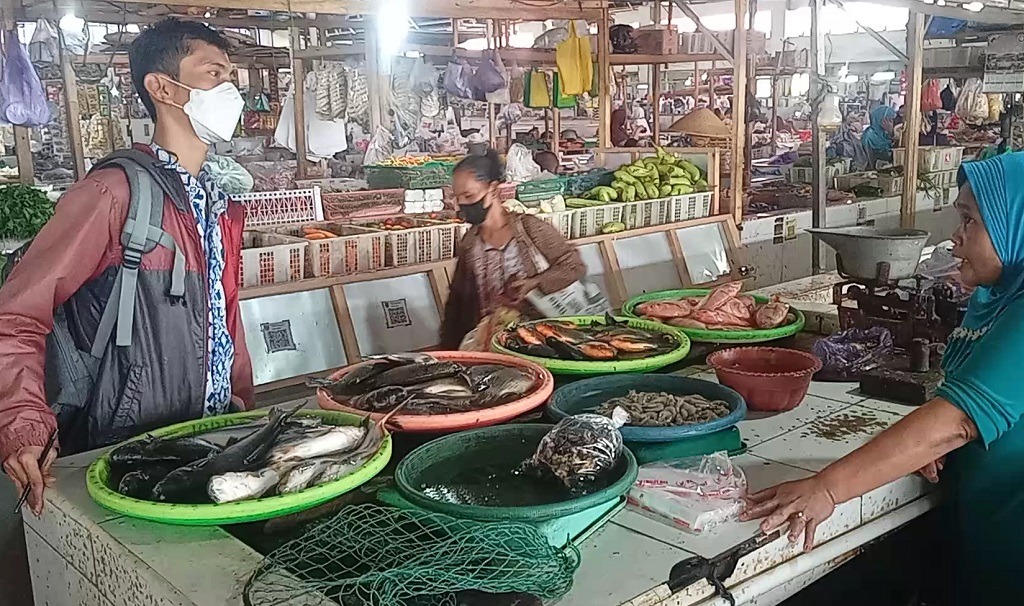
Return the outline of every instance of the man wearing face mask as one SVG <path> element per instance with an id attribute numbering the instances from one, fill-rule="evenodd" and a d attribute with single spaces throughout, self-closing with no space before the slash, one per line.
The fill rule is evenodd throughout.
<path id="1" fill-rule="evenodd" d="M 229 42 L 202 23 L 168 19 L 142 32 L 128 50 L 135 89 L 156 124 L 153 141 L 116 154 L 146 168 L 142 180 L 125 165 L 100 161 L 91 173 L 62 196 L 53 218 L 36 237 L 0 292 L 0 461 L 19 491 L 30 486 L 29 505 L 37 515 L 42 511 L 44 487 L 53 482 L 48 472 L 54 458 L 111 444 L 156 427 L 222 413 L 252 403 L 252 373 L 239 314 L 238 277 L 244 215 L 244 207 L 229 200 L 203 168 L 210 145 L 232 138 L 245 103 L 230 80 Z M 58 448 L 43 453 L 50 436 L 56 430 Z M 129 236 L 140 232 L 144 247 Z M 140 203 L 140 192 L 147 192 L 150 202 Z"/>

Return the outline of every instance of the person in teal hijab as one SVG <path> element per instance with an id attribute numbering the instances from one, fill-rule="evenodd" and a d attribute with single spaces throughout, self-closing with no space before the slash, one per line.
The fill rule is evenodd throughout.
<path id="1" fill-rule="evenodd" d="M 862 134 L 861 141 L 868 155 L 868 169 L 872 170 L 876 167 L 875 162 L 880 161 L 891 162 L 894 137 L 894 122 L 897 112 L 890 106 L 882 105 L 870 111 L 870 125 Z"/>
<path id="2" fill-rule="evenodd" d="M 1024 595 L 1024 422 L 1024 383 L 1020 366 L 1024 353 L 1024 153 L 1018 152 L 964 164 L 958 176 L 960 188 L 955 205 L 961 220 L 953 236 L 953 254 L 962 260 L 960 271 L 963 284 L 975 287 L 963 323 L 952 334 L 943 357 L 945 380 L 935 397 L 860 448 L 810 478 L 782 484 L 751 495 L 743 519 L 765 518 L 760 527 L 768 532 L 788 522 L 790 541 L 803 537 L 805 550 L 812 548 L 816 527 L 833 513 L 835 506 L 918 470 L 933 483 L 942 475 L 948 531 L 952 539 L 953 604 L 1020 604 Z"/>

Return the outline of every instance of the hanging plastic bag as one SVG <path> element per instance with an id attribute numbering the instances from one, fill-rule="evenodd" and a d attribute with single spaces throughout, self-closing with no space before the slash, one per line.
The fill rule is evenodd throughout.
<path id="1" fill-rule="evenodd" d="M 942 103 L 942 109 L 948 112 L 953 112 L 956 108 L 956 97 L 951 84 L 947 84 L 940 94 L 940 98 Z"/>
<path id="2" fill-rule="evenodd" d="M 373 136 L 365 153 L 363 162 L 363 166 L 379 164 L 390 158 L 393 154 L 392 139 L 392 133 L 382 126 L 378 126 L 376 131 Z"/>
<path id="3" fill-rule="evenodd" d="M 942 101 L 940 96 L 938 80 L 932 79 L 928 79 L 925 84 L 922 91 L 921 102 L 921 111 L 926 112 L 934 111 L 942 109 Z"/>
<path id="4" fill-rule="evenodd" d="M 435 91 L 437 87 L 437 74 L 432 65 L 428 65 L 420 58 L 416 60 L 410 75 L 410 86 L 413 92 L 424 95 L 429 94 Z"/>
<path id="5" fill-rule="evenodd" d="M 556 72 L 554 79 L 554 90 L 553 94 L 554 102 L 554 106 L 558 108 L 575 108 L 577 101 L 576 96 L 565 94 L 562 89 L 562 78 L 560 72 Z"/>
<path id="6" fill-rule="evenodd" d="M 496 54 L 492 54 L 483 58 L 472 79 L 472 84 L 473 88 L 485 94 L 492 93 L 507 85 L 505 76 L 499 71 L 495 61 Z"/>
<path id="7" fill-rule="evenodd" d="M 44 19 L 39 19 L 36 24 L 36 28 L 29 43 L 29 52 L 32 62 L 36 64 L 51 64 L 57 62 L 59 58 L 58 43 L 58 34 L 50 22 Z"/>
<path id="8" fill-rule="evenodd" d="M 733 464 L 725 451 L 709 455 L 662 461 L 640 466 L 638 477 L 628 496 L 628 504 L 656 517 L 662 521 L 695 533 L 701 533 L 721 523 L 735 518 L 745 507 L 744 498 L 747 492 L 747 483 L 742 468 Z"/>
<path id="9" fill-rule="evenodd" d="M 492 57 L 493 66 L 502 79 L 503 83 L 501 87 L 491 92 L 486 93 L 486 100 L 490 103 L 506 105 L 511 102 L 509 75 L 508 71 L 503 64 L 498 51 L 494 50 Z"/>
<path id="10" fill-rule="evenodd" d="M 473 99 L 473 92 L 471 84 L 472 70 L 468 65 L 460 62 L 449 63 L 444 76 L 443 87 L 447 93 L 459 98 L 469 99 Z"/>
<path id="11" fill-rule="evenodd" d="M 577 35 L 575 21 L 570 20 L 568 30 L 568 37 L 556 47 L 556 61 L 562 81 L 561 85 L 564 95 L 576 95 L 584 93 L 590 89 L 593 76 L 593 68 L 590 47 L 589 38 L 582 38 Z"/>
<path id="12" fill-rule="evenodd" d="M 5 61 L 3 67 L 3 79 L 0 83 L 0 113 L 5 121 L 15 125 L 30 127 L 44 126 L 51 120 L 51 112 L 37 74 L 30 61 L 27 50 L 19 41 L 17 31 L 5 31 Z"/>
<path id="13" fill-rule="evenodd" d="M 525 105 L 531 108 L 544 108 L 551 107 L 551 99 L 548 84 L 547 74 L 541 70 L 535 69 L 528 72 L 527 89 L 528 98 Z"/>
<path id="14" fill-rule="evenodd" d="M 510 103 L 516 103 L 525 104 L 525 87 L 526 71 L 522 68 L 514 65 L 509 71 L 509 83 Z"/>
<path id="15" fill-rule="evenodd" d="M 986 120 L 989 123 L 994 123 L 999 122 L 1001 116 L 1004 110 L 1004 99 L 1002 94 L 994 93 L 986 94 L 988 106 L 988 114 Z"/>

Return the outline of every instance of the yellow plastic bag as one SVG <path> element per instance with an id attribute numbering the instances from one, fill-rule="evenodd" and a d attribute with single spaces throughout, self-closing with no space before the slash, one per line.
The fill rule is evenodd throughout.
<path id="1" fill-rule="evenodd" d="M 540 70 L 531 70 L 528 74 L 527 97 L 525 105 L 531 108 L 542 108 L 551 107 L 551 100 L 546 73 Z"/>
<path id="2" fill-rule="evenodd" d="M 556 61 L 561 78 L 562 94 L 567 95 L 578 95 L 590 90 L 593 77 L 593 68 L 589 37 L 580 38 L 577 34 L 574 21 L 570 20 L 568 31 L 568 38 L 556 47 Z"/>

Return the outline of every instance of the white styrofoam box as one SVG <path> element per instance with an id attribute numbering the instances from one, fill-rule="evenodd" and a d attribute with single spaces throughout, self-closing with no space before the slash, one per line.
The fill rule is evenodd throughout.
<path id="1" fill-rule="evenodd" d="M 444 197 L 443 189 L 438 188 L 424 190 L 424 199 L 430 201 L 442 201 Z"/>
<path id="2" fill-rule="evenodd" d="M 406 202 L 421 202 L 425 199 L 424 190 L 414 189 L 406 189 L 404 194 Z"/>

